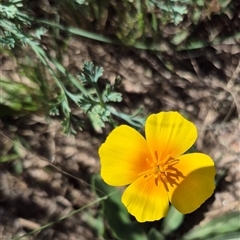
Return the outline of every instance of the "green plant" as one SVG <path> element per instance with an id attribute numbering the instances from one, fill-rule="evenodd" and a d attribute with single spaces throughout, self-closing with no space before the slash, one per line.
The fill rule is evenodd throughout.
<path id="1" fill-rule="evenodd" d="M 76 133 L 74 126 L 82 129 L 84 120 L 73 114 L 70 105 L 72 102 L 81 109 L 83 113 L 87 115 L 96 131 L 100 131 L 106 122 L 114 123 L 114 117 L 120 118 L 140 128 L 143 119 L 139 120 L 136 116 L 137 113 L 131 116 L 116 110 L 110 103 L 113 102 L 121 102 L 122 98 L 120 93 L 116 92 L 116 88 L 121 83 L 120 78 L 117 77 L 114 84 L 105 83 L 104 89 L 101 92 L 98 84 L 98 82 L 103 73 L 103 67 L 96 67 L 90 62 L 85 62 L 82 71 L 78 79 L 65 69 L 59 60 L 54 58 L 47 53 L 43 48 L 40 41 L 42 36 L 48 31 L 42 26 L 30 34 L 25 30 L 25 26 L 30 27 L 35 22 L 33 18 L 22 12 L 23 5 L 21 0 L 13 0 L 5 4 L 1 4 L 0 9 L 2 9 L 0 17 L 0 34 L 1 32 L 0 44 L 9 48 L 22 47 L 22 44 L 27 45 L 32 51 L 38 59 L 40 65 L 43 66 L 43 72 L 47 71 L 55 83 L 52 87 L 44 77 L 42 72 L 42 76 L 35 76 L 29 67 L 22 65 L 22 71 L 33 81 L 38 85 L 35 89 L 29 88 L 26 84 L 18 83 L 13 88 L 9 88 L 11 80 L 2 79 L 0 83 L 5 94 L 2 97 L 2 107 L 6 108 L 3 114 L 8 114 L 7 110 L 11 109 L 14 111 L 37 111 L 41 109 L 48 109 L 51 116 L 61 115 L 62 123 L 64 132 L 69 134 Z M 46 91 L 47 87 L 54 89 L 55 94 L 48 96 L 50 89 Z M 71 92 L 68 88 L 72 86 L 75 90 Z M 29 61 L 30 67 L 34 68 Z M 21 101 L 18 97 L 22 95 Z M 56 66 L 53 69 L 52 65 Z M 31 93 L 30 97 L 28 92 Z"/>

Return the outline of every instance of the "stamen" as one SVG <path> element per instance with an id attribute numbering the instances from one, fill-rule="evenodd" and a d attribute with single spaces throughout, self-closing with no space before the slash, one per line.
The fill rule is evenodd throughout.
<path id="1" fill-rule="evenodd" d="M 152 170 L 150 169 L 145 171 L 144 171 L 138 174 L 138 176 L 140 176 L 147 175 L 145 176 L 149 175 L 152 175 Z"/>
<path id="2" fill-rule="evenodd" d="M 157 151 L 156 149 L 155 152 L 155 157 L 156 161 L 155 162 L 158 166 L 160 163 L 162 154 L 160 151 L 160 156 Z"/>
<path id="3" fill-rule="evenodd" d="M 179 161 L 178 159 L 170 158 L 166 161 L 166 164 L 170 167 L 171 167 L 177 164 Z"/>
<path id="4" fill-rule="evenodd" d="M 164 166 L 169 160 L 170 159 L 170 155 L 169 154 L 161 161 Z"/>
<path id="5" fill-rule="evenodd" d="M 148 158 L 146 158 L 146 162 L 152 167 L 154 166 L 154 163 Z"/>
<path id="6" fill-rule="evenodd" d="M 157 151 L 154 152 L 155 158 L 152 159 L 146 158 L 146 162 L 151 166 L 148 170 L 142 172 L 137 176 L 142 176 L 144 177 L 146 181 L 148 181 L 152 178 L 154 178 L 155 183 L 157 187 L 160 181 L 163 183 L 163 184 L 166 190 L 169 191 L 169 185 L 173 187 L 173 186 L 178 184 L 179 178 L 184 178 L 184 176 L 178 169 L 174 167 L 178 162 L 179 164 L 179 160 L 173 158 L 168 155 L 162 160 L 161 159 L 162 154 L 161 151 L 159 155 Z"/>

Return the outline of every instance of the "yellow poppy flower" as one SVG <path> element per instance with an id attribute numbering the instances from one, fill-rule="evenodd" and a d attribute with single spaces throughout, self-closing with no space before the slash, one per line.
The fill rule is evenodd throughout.
<path id="1" fill-rule="evenodd" d="M 122 201 L 130 213 L 140 222 L 151 221 L 158 220 L 167 215 L 169 207 L 169 202 L 179 211 L 185 214 L 195 210 L 208 198 L 212 195 L 215 187 L 214 183 L 215 169 L 213 160 L 207 155 L 200 153 L 183 154 L 193 145 L 197 138 L 197 130 L 194 124 L 187 120 L 177 112 L 161 112 L 149 116 L 146 121 L 145 130 L 146 139 L 134 129 L 126 125 L 122 125 L 116 128 L 110 133 L 105 142 L 101 146 L 99 150 L 101 165 L 101 176 L 106 183 L 113 186 L 120 186 L 129 185 L 124 192 L 122 196 Z"/>

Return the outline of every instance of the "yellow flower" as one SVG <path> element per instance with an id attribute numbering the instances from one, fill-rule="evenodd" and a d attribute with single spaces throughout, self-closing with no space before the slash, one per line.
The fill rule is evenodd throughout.
<path id="1" fill-rule="evenodd" d="M 122 201 L 130 213 L 140 222 L 151 221 L 158 220 L 167 215 L 169 207 L 169 202 L 179 211 L 185 214 L 195 210 L 208 198 L 212 195 L 215 187 L 214 183 L 215 169 L 213 160 L 207 155 L 200 153 L 183 154 L 193 145 L 197 138 L 197 130 L 194 124 L 187 120 L 177 112 L 162 112 L 157 114 L 153 114 L 148 117 L 146 121 L 145 130 L 146 140 L 142 135 L 132 128 L 126 125 L 122 125 L 114 129 L 109 135 L 105 142 L 101 146 L 99 150 L 101 165 L 101 176 L 106 183 L 113 186 L 120 186 L 129 185 L 124 192 L 122 196 Z"/>

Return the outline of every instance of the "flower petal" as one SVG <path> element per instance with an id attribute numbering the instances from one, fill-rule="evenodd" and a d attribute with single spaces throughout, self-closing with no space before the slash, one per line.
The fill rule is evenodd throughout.
<path id="1" fill-rule="evenodd" d="M 149 148 L 152 152 L 152 156 L 155 156 L 155 152 L 162 153 L 161 158 L 163 159 L 169 155 L 174 158 L 179 156 L 188 150 L 193 144 L 196 140 L 197 136 L 197 130 L 194 124 L 187 120 L 177 112 L 160 112 L 162 113 L 154 114 L 150 115 L 147 119 L 145 129 L 146 133 L 146 137 L 148 144 Z"/>
<path id="2" fill-rule="evenodd" d="M 143 177 L 141 177 L 135 181 L 129 186 L 127 187 L 122 196 L 122 201 L 123 203 L 131 214 L 136 217 L 137 221 L 141 222 L 158 220 L 167 215 L 169 204 L 168 195 L 162 183 L 160 181 L 157 187 L 153 178 L 147 180 Z"/>
<path id="3" fill-rule="evenodd" d="M 114 186 L 121 186 L 126 185 L 131 183 L 138 178 L 140 173 L 148 169 L 149 167 L 148 163 L 146 162 L 146 158 L 149 158 L 150 154 L 146 141 L 141 134 L 134 129 L 125 125 L 123 125 L 116 128 L 111 132 L 106 140 L 99 149 L 100 160 L 101 164 L 101 175 L 104 181 L 108 184 Z"/>
<path id="4" fill-rule="evenodd" d="M 214 177 L 216 173 L 213 160 L 207 155 L 200 153 L 184 154 L 178 158 L 179 163 L 174 166 L 185 176 L 179 180 L 178 185 L 173 187 L 174 188 L 169 188 L 169 197 L 170 201 L 177 210 L 185 214 L 193 211 L 197 209 L 207 199 L 213 194 L 215 187 L 214 181 Z"/>

